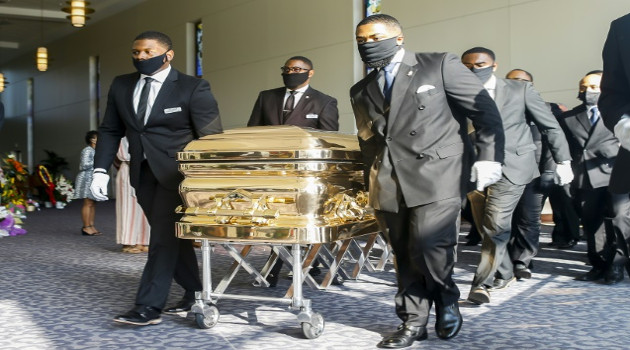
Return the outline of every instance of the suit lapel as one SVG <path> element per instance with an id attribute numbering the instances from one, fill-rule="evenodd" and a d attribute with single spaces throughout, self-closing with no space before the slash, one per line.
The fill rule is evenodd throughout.
<path id="1" fill-rule="evenodd" d="M 588 110 L 585 110 L 577 114 L 576 118 L 579 122 L 586 132 L 587 134 L 591 131 L 592 127 L 588 114 Z"/>
<path id="2" fill-rule="evenodd" d="M 500 112 L 501 111 L 502 111 L 506 99 L 505 98 L 507 93 L 506 90 L 506 85 L 505 81 L 502 80 L 504 79 L 497 78 L 496 80 L 496 84 L 494 94 L 495 92 L 494 100 L 496 105 Z"/>
<path id="3" fill-rule="evenodd" d="M 284 99 L 286 92 L 286 88 L 279 88 L 275 90 L 274 103 L 276 103 L 276 106 L 272 106 L 272 110 L 273 110 L 277 111 L 275 124 L 271 124 L 274 125 L 284 125 L 283 121 L 284 117 L 283 115 L 284 105 Z"/>
<path id="4" fill-rule="evenodd" d="M 377 110 L 380 114 L 385 114 L 385 101 L 384 96 L 378 82 L 378 70 L 375 69 L 370 72 L 366 78 L 367 82 L 366 87 L 367 94 L 370 99 Z"/>
<path id="5" fill-rule="evenodd" d="M 397 73 L 394 80 L 392 91 L 392 98 L 390 102 L 390 109 L 388 115 L 388 132 L 391 128 L 403 102 L 408 95 L 407 91 L 418 69 L 416 66 L 418 63 L 414 54 L 406 51 L 402 61 L 399 65 Z"/>
<path id="6" fill-rule="evenodd" d="M 139 73 L 134 75 L 133 80 L 129 83 L 127 91 L 125 93 L 127 100 L 127 106 L 128 114 L 132 120 L 131 125 L 135 125 L 140 131 L 144 126 L 144 124 L 140 122 L 140 120 L 137 115 L 134 108 L 133 101 L 133 97 L 134 91 L 140 77 Z"/>

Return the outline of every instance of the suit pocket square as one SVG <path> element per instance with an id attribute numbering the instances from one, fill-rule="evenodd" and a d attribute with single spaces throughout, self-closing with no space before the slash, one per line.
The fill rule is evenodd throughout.
<path id="1" fill-rule="evenodd" d="M 306 114 L 306 119 L 316 119 L 318 118 L 318 114 Z"/>
<path id="2" fill-rule="evenodd" d="M 182 110 L 182 108 L 180 107 L 175 107 L 171 108 L 168 108 L 164 109 L 164 113 L 167 114 L 178 112 L 181 112 Z"/>
<path id="3" fill-rule="evenodd" d="M 429 91 L 430 90 L 435 89 L 435 86 L 431 85 L 422 85 L 417 89 L 416 93 L 420 93 Z"/>

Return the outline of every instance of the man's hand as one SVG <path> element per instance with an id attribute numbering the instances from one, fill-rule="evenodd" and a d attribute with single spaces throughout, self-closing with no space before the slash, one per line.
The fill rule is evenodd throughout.
<path id="1" fill-rule="evenodd" d="M 557 164 L 555 175 L 555 183 L 562 186 L 571 183 L 574 177 L 571 166 L 571 161 L 567 160 Z"/>
<path id="2" fill-rule="evenodd" d="M 624 114 L 618 123 L 614 126 L 614 134 L 620 142 L 621 146 L 625 148 L 626 150 L 630 150 L 630 116 Z"/>
<path id="3" fill-rule="evenodd" d="M 492 161 L 478 161 L 473 164 L 471 175 L 471 182 L 476 182 L 476 189 L 479 191 L 483 191 L 487 187 L 495 183 L 501 179 L 502 175 L 502 168 L 500 163 Z"/>
<path id="4" fill-rule="evenodd" d="M 108 183 L 110 178 L 108 174 L 101 172 L 96 172 L 93 174 L 93 178 L 90 189 L 93 195 L 98 201 L 103 201 L 108 200 L 107 193 L 107 189 Z"/>

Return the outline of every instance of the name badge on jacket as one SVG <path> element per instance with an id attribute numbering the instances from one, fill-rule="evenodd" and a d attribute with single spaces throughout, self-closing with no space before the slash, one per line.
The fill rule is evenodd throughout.
<path id="1" fill-rule="evenodd" d="M 318 118 L 318 114 L 306 114 L 306 119 L 316 119 Z"/>
<path id="2" fill-rule="evenodd" d="M 164 109 L 164 113 L 167 114 L 178 112 L 180 112 L 182 111 L 181 107 L 174 107 L 172 108 L 168 108 Z"/>

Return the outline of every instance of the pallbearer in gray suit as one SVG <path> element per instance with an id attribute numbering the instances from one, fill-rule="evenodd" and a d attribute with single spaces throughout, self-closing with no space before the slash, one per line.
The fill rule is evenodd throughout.
<path id="1" fill-rule="evenodd" d="M 507 251 L 507 244 L 510 238 L 512 216 L 526 185 L 540 175 L 535 155 L 536 149 L 528 121 L 528 117 L 535 123 L 541 133 L 548 141 L 549 148 L 556 163 L 556 182 L 561 185 L 570 183 L 573 177 L 568 146 L 564 134 L 554 116 L 531 83 L 514 80 L 497 78 L 493 73 L 497 67 L 494 52 L 484 47 L 475 47 L 462 54 L 462 62 L 478 77 L 495 101 L 501 115 L 505 136 L 505 157 L 502 169 L 503 175 L 499 181 L 488 187 L 483 220 L 481 224 L 482 245 L 480 262 L 475 274 L 468 300 L 478 304 L 491 302 L 488 287 L 495 290 L 505 288 L 515 280 L 512 262 Z"/>
<path id="2" fill-rule="evenodd" d="M 398 287 L 395 302 L 397 315 L 403 322 L 394 333 L 385 337 L 378 345 L 384 348 L 401 348 L 427 338 L 426 327 L 432 305 L 437 304 L 435 329 L 438 337 L 448 340 L 457 334 L 463 322 L 458 305 L 460 293 L 452 277 L 459 226 L 460 207 L 472 165 L 467 160 L 472 151 L 467 132 L 467 116 L 475 126 L 478 160 L 472 167 L 474 178 L 481 189 L 499 179 L 504 141 L 500 117 L 494 103 L 477 78 L 461 64 L 455 55 L 447 53 L 409 53 L 402 47 L 404 39 L 401 24 L 391 16 L 380 14 L 365 18 L 356 27 L 356 38 L 361 59 L 374 70 L 351 88 L 350 95 L 369 182 L 369 202 L 375 209 L 382 231 L 386 233 L 395 253 Z"/>
<path id="3" fill-rule="evenodd" d="M 611 173 L 619 151 L 619 141 L 605 126 L 601 120 L 598 105 L 602 70 L 589 72 L 580 80 L 578 97 L 583 103 L 562 115 L 559 120 L 566 134 L 574 161 L 573 168 L 576 177 L 571 186 L 574 198 L 581 209 L 581 220 L 587 240 L 588 257 L 592 267 L 590 271 L 575 278 L 584 281 L 595 281 L 603 279 L 605 284 L 616 284 L 624 278 L 623 268 L 627 254 L 624 234 L 630 230 L 630 197 L 626 194 L 616 194 L 608 191 Z"/>

